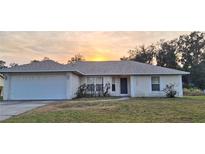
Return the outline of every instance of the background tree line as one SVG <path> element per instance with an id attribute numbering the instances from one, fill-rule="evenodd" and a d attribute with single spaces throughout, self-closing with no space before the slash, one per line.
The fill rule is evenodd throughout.
<path id="1" fill-rule="evenodd" d="M 77 54 L 75 55 L 69 59 L 68 59 L 67 63 L 69 64 L 70 63 L 74 63 L 80 61 L 85 61 L 85 60 L 84 56 L 80 54 Z M 6 62 L 2 60 L 0 60 L 0 69 L 6 68 L 10 67 L 8 68 L 14 67 L 19 65 L 16 63 L 10 63 L 9 66 L 6 66 Z M 45 57 L 41 60 L 37 60 L 35 59 L 30 61 L 30 63 L 33 63 L 41 61 L 52 60 L 48 57 Z"/>
<path id="2" fill-rule="evenodd" d="M 195 86 L 201 89 L 205 89 L 205 33 L 201 32 L 192 32 L 188 35 L 183 35 L 176 39 L 165 41 L 166 40 L 161 40 L 155 44 L 152 44 L 148 46 L 143 46 L 145 45 L 138 46 L 134 49 L 128 51 L 129 55 L 130 56 L 121 58 L 121 60 L 130 60 L 151 64 L 155 64 L 159 66 L 177 69 L 190 72 L 190 76 L 184 76 L 183 78 L 183 82 L 185 86 Z"/>

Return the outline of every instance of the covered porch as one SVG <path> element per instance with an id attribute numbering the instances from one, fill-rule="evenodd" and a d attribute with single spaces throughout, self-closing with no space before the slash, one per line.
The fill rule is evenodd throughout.
<path id="1" fill-rule="evenodd" d="M 81 77 L 80 82 L 81 82 L 80 85 L 86 84 L 88 88 L 88 93 L 92 93 L 97 95 L 98 94 L 103 90 L 103 91 L 106 90 L 107 85 L 109 87 L 108 92 L 109 95 L 112 96 L 130 96 L 131 94 L 130 77 L 131 76 L 126 76 L 120 75 L 122 76 L 85 76 Z"/>

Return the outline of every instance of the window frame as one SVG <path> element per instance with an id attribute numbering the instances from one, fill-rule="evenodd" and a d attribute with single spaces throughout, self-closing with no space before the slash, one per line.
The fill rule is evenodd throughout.
<path id="1" fill-rule="evenodd" d="M 87 79 L 86 84 L 88 88 L 87 87 L 88 92 L 99 92 L 103 91 L 103 76 L 88 76 Z"/>
<path id="2" fill-rule="evenodd" d="M 160 90 L 160 83 L 161 85 L 160 80 L 160 76 L 152 76 L 151 79 L 151 86 L 152 92 L 159 92 Z M 153 78 L 158 78 L 158 83 L 153 83 Z M 154 88 L 153 86 L 159 86 L 156 88 L 157 87 Z"/>
<path id="3" fill-rule="evenodd" d="M 112 92 L 115 92 L 116 90 L 116 78 L 114 77 L 112 77 Z"/>

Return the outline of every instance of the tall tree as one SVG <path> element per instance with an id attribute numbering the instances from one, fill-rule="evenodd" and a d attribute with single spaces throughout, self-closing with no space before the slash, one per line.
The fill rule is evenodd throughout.
<path id="1" fill-rule="evenodd" d="M 46 61 L 51 59 L 47 57 L 44 57 L 42 61 Z"/>
<path id="2" fill-rule="evenodd" d="M 129 57 L 122 56 L 124 57 L 120 58 L 121 61 L 125 61 L 129 60 Z"/>
<path id="3" fill-rule="evenodd" d="M 191 69 L 191 82 L 196 86 L 202 89 L 205 89 L 205 61 L 201 62 L 200 64 L 196 65 L 194 65 Z"/>
<path id="4" fill-rule="evenodd" d="M 34 60 L 36 59 L 30 61 L 32 62 L 29 63 L 41 62 L 38 60 Z"/>
<path id="5" fill-rule="evenodd" d="M 151 46 L 145 47 L 144 45 L 140 45 L 142 46 L 137 47 L 134 49 L 128 51 L 129 55 L 129 57 L 124 57 L 120 59 L 123 60 L 131 60 L 140 62 L 145 63 L 147 63 L 151 64 L 153 62 L 153 58 L 155 54 L 155 46 L 153 45 L 149 45 Z"/>
<path id="6" fill-rule="evenodd" d="M 16 63 L 10 63 L 10 65 L 8 66 L 13 67 L 18 66 L 18 64 Z"/>
<path id="7" fill-rule="evenodd" d="M 180 36 L 177 43 L 178 43 L 178 51 L 181 55 L 180 62 L 183 68 L 183 70 L 188 71 L 190 71 L 193 66 L 198 64 L 204 60 L 205 56 L 205 33 L 197 32 L 193 32 L 189 35 L 184 35 Z"/>
<path id="8" fill-rule="evenodd" d="M 70 57 L 72 58 L 68 60 L 68 63 L 74 63 L 78 61 L 85 61 L 85 59 L 83 55 L 79 54 L 75 55 L 74 57 Z"/>
<path id="9" fill-rule="evenodd" d="M 0 60 L 0 69 L 5 68 L 6 68 L 6 64 L 5 66 L 6 62 L 2 60 Z"/>
<path id="10" fill-rule="evenodd" d="M 161 66 L 171 68 L 175 68 L 175 69 L 179 67 L 178 64 L 177 48 L 177 44 L 176 40 L 167 41 L 161 40 L 162 41 L 158 42 L 157 46 L 158 46 L 156 50 L 156 61 L 158 66 Z"/>

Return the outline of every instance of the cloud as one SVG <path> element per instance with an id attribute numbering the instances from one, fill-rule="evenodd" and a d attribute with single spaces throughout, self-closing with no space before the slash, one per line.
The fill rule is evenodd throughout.
<path id="1" fill-rule="evenodd" d="M 119 32 L 0 32 L 0 59 L 4 60 L 8 63 L 14 62 L 22 64 L 23 63 L 27 63 L 33 59 L 41 59 L 46 56 L 58 61 L 62 63 L 66 63 L 69 58 L 78 53 L 80 53 L 86 57 L 89 60 L 97 56 L 105 57 L 109 60 L 119 60 L 120 57 L 127 55 L 127 51 L 133 48 L 137 45 L 145 44 L 146 45 L 153 43 L 155 43 L 161 39 L 172 39 L 177 37 L 182 34 L 188 33 L 190 32 L 134 32 L 128 31 L 124 32 L 123 31 Z"/>

